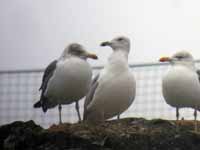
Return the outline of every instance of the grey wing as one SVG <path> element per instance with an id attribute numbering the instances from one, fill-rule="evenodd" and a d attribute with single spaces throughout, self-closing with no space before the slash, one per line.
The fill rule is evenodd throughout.
<path id="1" fill-rule="evenodd" d="M 98 79 L 100 75 L 101 74 L 97 74 L 93 80 L 91 86 L 91 87 L 87 95 L 86 94 L 86 98 L 84 104 L 84 110 L 83 119 L 84 121 L 87 117 L 87 106 L 89 105 L 93 98 L 96 90 L 98 86 Z"/>
<path id="2" fill-rule="evenodd" d="M 197 70 L 196 73 L 198 74 L 198 78 L 200 82 L 200 70 Z"/>
<path id="3" fill-rule="evenodd" d="M 200 83 L 200 70 L 197 70 L 196 72 L 198 76 L 199 81 Z M 200 108 L 198 108 L 198 111 L 200 111 Z"/>
<path id="4" fill-rule="evenodd" d="M 42 83 L 39 89 L 40 90 L 45 90 L 49 79 L 53 74 L 54 71 L 56 67 L 57 61 L 58 60 L 55 60 L 49 64 L 45 70 L 44 73 L 42 80 Z"/>
<path id="5" fill-rule="evenodd" d="M 47 97 L 46 98 L 44 94 L 46 90 L 48 83 L 49 80 L 52 76 L 55 70 L 57 62 L 57 60 L 55 60 L 49 64 L 45 70 L 44 73 L 42 80 L 42 83 L 39 89 L 40 90 L 42 90 L 40 98 L 41 99 L 32 106 L 35 108 L 43 107 L 42 108 L 44 112 L 46 112 L 48 108 L 49 107 L 47 106 L 51 104 L 48 104 L 48 98 Z"/>

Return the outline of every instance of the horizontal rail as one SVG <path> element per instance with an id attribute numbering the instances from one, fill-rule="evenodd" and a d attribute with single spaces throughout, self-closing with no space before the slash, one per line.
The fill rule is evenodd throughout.
<path id="1" fill-rule="evenodd" d="M 22 73 L 33 73 L 42 72 L 45 70 L 43 69 L 20 69 L 18 70 L 0 70 L 0 74 L 9 74 Z"/>
<path id="2" fill-rule="evenodd" d="M 0 74 L 8 74 L 23 73 L 38 73 L 36 72 L 41 73 L 45 70 L 43 69 L 20 69 L 18 70 L 0 70 Z M 134 64 L 130 64 L 128 65 L 132 68 L 143 67 L 145 67 L 160 66 L 169 65 L 169 63 L 162 63 L 156 62 L 153 62 L 149 63 L 142 63 Z M 103 65 L 98 65 L 91 67 L 96 70 L 104 68 L 103 67 Z M 197 63 L 200 63 L 200 59 L 194 61 Z"/>

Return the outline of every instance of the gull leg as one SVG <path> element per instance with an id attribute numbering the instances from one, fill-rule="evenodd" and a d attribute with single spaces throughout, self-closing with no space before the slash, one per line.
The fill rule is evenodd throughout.
<path id="1" fill-rule="evenodd" d="M 105 115 L 104 110 L 103 108 L 102 115 L 102 120 L 100 121 L 105 122 Z"/>
<path id="2" fill-rule="evenodd" d="M 178 124 L 179 116 L 179 109 L 180 108 L 176 107 L 176 123 L 177 121 L 176 125 L 176 129 L 178 132 L 179 126 L 179 122 Z"/>
<path id="3" fill-rule="evenodd" d="M 198 127 L 197 120 L 197 108 L 195 106 L 194 113 L 194 128 L 196 133 L 198 130 L 197 125 Z"/>
<path id="4" fill-rule="evenodd" d="M 180 120 L 179 119 L 179 109 L 180 108 L 176 107 L 176 121 Z"/>
<path id="5" fill-rule="evenodd" d="M 81 121 L 81 117 L 79 109 L 79 104 L 77 100 L 75 103 L 75 106 L 77 113 L 79 121 L 80 123 Z"/>
<path id="6" fill-rule="evenodd" d="M 59 115 L 59 124 L 62 124 L 61 112 L 62 108 L 61 104 L 58 105 Z"/>
<path id="7" fill-rule="evenodd" d="M 105 122 L 106 121 L 105 116 L 105 110 L 103 113 L 103 122 Z"/>
<path id="8" fill-rule="evenodd" d="M 120 114 L 117 115 L 117 120 L 120 120 Z"/>

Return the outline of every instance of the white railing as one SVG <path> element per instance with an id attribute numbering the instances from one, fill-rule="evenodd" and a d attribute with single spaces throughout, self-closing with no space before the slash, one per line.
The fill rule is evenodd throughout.
<path id="1" fill-rule="evenodd" d="M 18 120 L 33 120 L 42 126 L 47 127 L 53 124 L 58 123 L 58 112 L 57 107 L 53 109 L 49 110 L 44 114 L 41 109 L 34 109 L 33 104 L 39 99 L 40 93 L 38 89 L 40 85 L 44 69 L 33 69 L 31 70 L 8 70 L 0 71 L 0 124 L 3 124 Z M 130 66 L 136 78 L 137 84 L 137 89 L 136 96 L 135 100 L 132 105 L 127 111 L 123 113 L 121 117 L 143 117 L 149 119 L 156 118 L 171 119 L 175 119 L 175 109 L 167 105 L 164 100 L 162 96 L 161 89 L 161 81 L 162 77 L 166 72 L 169 66 L 168 63 L 144 63 L 142 64 L 131 64 Z M 76 122 L 77 118 L 76 113 L 74 108 L 74 104 L 63 106 L 63 118 L 64 122 Z M 180 109 L 181 117 L 184 117 L 186 119 L 193 119 L 193 109 Z M 94 71 L 94 74 L 98 73 L 102 66 L 93 67 Z M 83 113 L 83 99 L 80 102 L 80 109 Z M 197 65 L 200 64 L 200 60 L 196 60 Z"/>

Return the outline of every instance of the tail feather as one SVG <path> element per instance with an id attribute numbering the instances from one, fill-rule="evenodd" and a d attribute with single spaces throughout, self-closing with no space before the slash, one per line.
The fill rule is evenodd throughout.
<path id="1" fill-rule="evenodd" d="M 46 113 L 48 108 L 47 107 L 47 106 L 43 104 L 42 107 L 43 112 Z"/>

